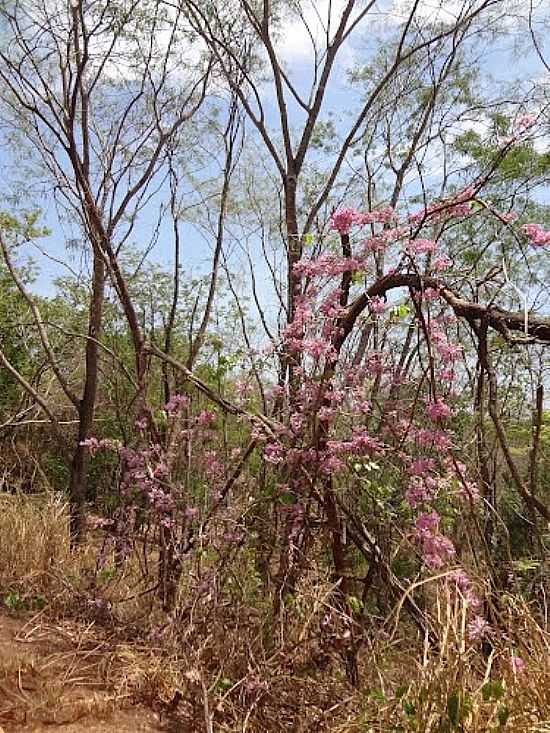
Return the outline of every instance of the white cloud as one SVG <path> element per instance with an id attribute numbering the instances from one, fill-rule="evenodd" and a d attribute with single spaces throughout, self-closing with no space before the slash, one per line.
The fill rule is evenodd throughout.
<path id="1" fill-rule="evenodd" d="M 282 25 L 277 43 L 277 49 L 285 63 L 289 65 L 300 63 L 311 62 L 315 59 L 315 49 L 318 55 L 322 55 L 327 46 L 327 36 L 332 39 L 341 19 L 342 13 L 347 4 L 347 0 L 306 0 L 298 3 L 298 10 L 288 11 Z M 339 62 L 343 65 L 349 65 L 353 60 L 353 50 L 348 40 L 339 51 Z M 361 9 L 361 2 L 358 9 L 351 17 L 350 23 Z"/>
<path id="2" fill-rule="evenodd" d="M 476 4 L 475 0 L 421 0 L 415 12 L 415 17 L 420 20 L 430 20 L 434 22 L 454 23 L 460 17 L 469 13 Z M 396 21 L 401 21 L 408 18 L 412 9 L 412 4 L 410 0 L 398 0 L 395 4 L 392 14 Z"/>

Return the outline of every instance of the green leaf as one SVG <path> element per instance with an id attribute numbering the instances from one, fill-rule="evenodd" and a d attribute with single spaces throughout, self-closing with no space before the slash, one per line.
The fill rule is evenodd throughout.
<path id="1" fill-rule="evenodd" d="M 355 596 L 350 595 L 345 598 L 349 606 L 354 613 L 360 613 L 364 606 L 362 600 Z"/>
<path id="2" fill-rule="evenodd" d="M 22 610 L 26 608 L 26 602 L 21 597 L 17 591 L 9 591 L 4 598 L 4 602 L 7 608 L 13 611 L 17 611 Z"/>
<path id="3" fill-rule="evenodd" d="M 217 685 L 216 685 L 219 690 L 225 691 L 231 688 L 233 684 L 231 680 L 229 678 L 223 677 L 218 681 Z"/>
<path id="4" fill-rule="evenodd" d="M 290 492 L 282 492 L 279 496 L 279 501 L 281 504 L 288 505 L 296 503 L 296 498 L 294 494 Z"/>
<path id="5" fill-rule="evenodd" d="M 386 701 L 386 697 L 383 691 L 379 688 L 373 688 L 369 691 L 368 696 L 373 698 L 382 702 Z"/>
<path id="6" fill-rule="evenodd" d="M 407 716 L 411 716 L 415 715 L 416 711 L 416 709 L 414 703 L 408 701 L 404 701 L 403 703 L 403 707 L 404 711 Z"/>
<path id="7" fill-rule="evenodd" d="M 404 318 L 409 315 L 411 311 L 409 306 L 405 304 L 401 304 L 393 307 L 391 313 L 396 317 L 400 318 Z"/>
<path id="8" fill-rule="evenodd" d="M 503 680 L 495 680 L 493 683 L 493 697 L 498 700 L 504 696 L 505 692 Z"/>
<path id="9" fill-rule="evenodd" d="M 505 706 L 503 706 L 498 709 L 497 713 L 497 717 L 499 722 L 500 727 L 506 726 L 510 713 L 509 709 Z"/>

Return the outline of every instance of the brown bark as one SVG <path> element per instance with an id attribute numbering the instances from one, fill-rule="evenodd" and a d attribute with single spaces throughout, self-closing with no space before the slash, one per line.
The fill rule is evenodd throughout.
<path id="1" fill-rule="evenodd" d="M 88 336 L 85 353 L 85 373 L 83 393 L 78 407 L 79 421 L 77 440 L 72 462 L 69 486 L 70 518 L 71 537 L 74 543 L 80 541 L 83 537 L 85 526 L 84 508 L 86 500 L 89 453 L 87 448 L 81 444 L 89 438 L 92 432 L 98 384 L 99 348 L 98 342 L 101 332 L 105 282 L 105 267 L 102 255 L 96 245 L 94 251 L 92 289 L 89 310 Z"/>

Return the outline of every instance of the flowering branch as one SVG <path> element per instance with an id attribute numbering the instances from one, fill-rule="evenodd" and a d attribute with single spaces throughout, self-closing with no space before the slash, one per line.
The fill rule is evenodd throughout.
<path id="1" fill-rule="evenodd" d="M 380 278 L 352 302 L 341 320 L 342 331 L 340 337 L 342 343 L 352 330 L 358 318 L 367 307 L 371 298 L 383 296 L 393 289 L 408 288 L 421 291 L 430 288 L 438 291 L 441 296 L 451 307 L 456 315 L 470 322 L 480 321 L 486 319 L 488 325 L 499 332 L 507 340 L 512 340 L 511 331 L 522 332 L 526 337 L 517 340 L 524 344 L 531 340 L 550 344 L 550 317 L 541 316 L 530 314 L 526 323 L 524 311 L 510 311 L 491 305 L 486 305 L 464 299 L 438 278 L 431 276 L 424 276 L 414 273 L 391 273 Z"/>

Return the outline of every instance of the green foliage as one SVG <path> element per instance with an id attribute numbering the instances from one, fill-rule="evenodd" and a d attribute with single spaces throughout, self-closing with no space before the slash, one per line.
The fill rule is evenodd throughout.
<path id="1" fill-rule="evenodd" d="M 30 317 L 27 304 L 13 281 L 4 261 L 0 258 L 0 343 L 5 356 L 14 368 L 25 377 L 30 377 L 32 366 L 30 352 L 32 348 L 33 334 L 27 327 Z M 0 211 L 0 227 L 5 246 L 12 250 L 12 261 L 21 242 L 48 234 L 45 228 L 37 226 L 39 211 L 23 212 L 19 218 L 11 214 Z M 0 369 L 0 413 L 12 408 L 20 396 L 20 388 L 17 382 L 6 369 Z M 25 284 L 32 282 L 32 272 L 28 266 L 20 269 L 19 275 Z"/>

